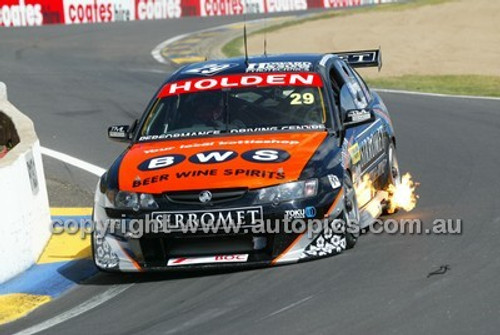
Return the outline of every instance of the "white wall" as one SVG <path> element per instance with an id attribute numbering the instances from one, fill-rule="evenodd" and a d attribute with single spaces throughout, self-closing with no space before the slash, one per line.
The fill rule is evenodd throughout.
<path id="1" fill-rule="evenodd" d="M 28 268 L 36 262 L 50 237 L 50 226 L 51 222 L 46 185 L 41 156 L 39 140 L 36 135 L 32 121 L 7 101 L 7 96 L 5 85 L 0 82 L 0 111 L 10 117 L 14 123 L 20 138 L 20 142 L 0 160 L 0 283 L 4 282 Z"/>

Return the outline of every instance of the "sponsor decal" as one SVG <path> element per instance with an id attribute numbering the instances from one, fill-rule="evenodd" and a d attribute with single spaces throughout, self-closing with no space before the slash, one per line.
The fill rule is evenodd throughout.
<path id="1" fill-rule="evenodd" d="M 180 163 L 186 159 L 184 155 L 173 154 L 171 155 L 154 157 L 146 160 L 141 163 L 137 168 L 142 171 L 162 169 L 168 167 L 176 165 Z"/>
<path id="2" fill-rule="evenodd" d="M 209 78 L 194 78 L 166 84 L 158 94 L 158 98 L 174 95 L 188 93 L 229 88 L 259 87 L 278 86 L 307 86 L 322 87 L 322 81 L 319 75 L 315 73 L 273 73 L 269 74 L 261 73 L 257 74 L 242 74 L 236 75 L 216 76 Z"/>
<path id="3" fill-rule="evenodd" d="M 135 7 L 133 2 L 128 0 L 63 0 L 64 10 L 64 15 L 65 23 L 68 24 L 94 23 L 107 22 L 126 21 L 135 20 Z"/>
<path id="4" fill-rule="evenodd" d="M 278 72 L 309 72 L 312 68 L 312 62 L 266 62 L 264 63 L 249 63 L 246 72 L 253 73 Z"/>
<path id="5" fill-rule="evenodd" d="M 328 8 L 347 7 L 357 6 L 361 5 L 361 0 L 324 0 L 323 2 L 324 8 Z"/>
<path id="6" fill-rule="evenodd" d="M 252 227 L 263 219 L 263 211 L 261 206 L 256 207 L 251 207 L 211 210 L 180 211 L 172 212 L 152 212 L 153 221 L 151 225 L 155 225 L 155 229 L 174 231 L 193 231 L 193 227 L 201 230 L 204 228 L 211 228 L 215 229 L 219 227 L 223 228 L 230 225 L 242 228 L 247 227 Z"/>
<path id="7" fill-rule="evenodd" d="M 244 10 L 246 14 L 265 13 L 265 7 L 264 0 L 245 0 L 244 5 Z"/>
<path id="8" fill-rule="evenodd" d="M 179 266 L 199 264 L 220 263 L 230 263 L 247 262 L 248 258 L 248 254 L 234 254 L 230 255 L 221 255 L 201 257 L 197 257 L 185 258 L 187 257 L 173 258 L 168 260 L 167 266 Z"/>
<path id="9" fill-rule="evenodd" d="M 0 26 L 8 27 L 31 26 L 39 26 L 43 24 L 42 5 L 40 2 L 47 2 L 45 1 L 32 1 L 21 0 L 15 1 L 3 0 L 0 5 Z"/>
<path id="10" fill-rule="evenodd" d="M 308 125 L 294 125 L 278 126 L 258 127 L 252 128 L 248 128 L 230 129 L 229 132 L 232 133 L 242 133 L 265 132 L 279 131 L 288 130 L 324 130 L 326 127 L 322 124 L 312 124 Z"/>
<path id="11" fill-rule="evenodd" d="M 336 189 L 342 186 L 341 185 L 341 184 L 338 177 L 336 175 L 330 174 L 327 176 L 330 184 L 332 188 L 332 189 Z"/>
<path id="12" fill-rule="evenodd" d="M 361 158 L 358 144 L 356 143 L 352 145 L 348 150 L 351 158 L 352 164 L 357 164 L 360 160 Z"/>
<path id="13" fill-rule="evenodd" d="M 68 24 L 94 23 L 107 22 L 128 21 L 135 20 L 135 2 L 128 0 L 63 0 L 64 10 L 64 15 L 65 23 Z"/>
<path id="14" fill-rule="evenodd" d="M 242 154 L 242 158 L 250 162 L 261 163 L 280 163 L 285 161 L 289 159 L 290 155 L 287 151 L 279 149 L 257 149 L 255 150 L 251 150 L 246 152 Z"/>
<path id="15" fill-rule="evenodd" d="M 90 23 L 103 22 L 113 22 L 113 5 L 110 1 L 94 0 L 63 0 L 65 20 L 66 24 Z"/>
<path id="16" fill-rule="evenodd" d="M 233 15 L 239 15 L 244 13 L 244 4 L 243 0 L 200 0 L 200 10 L 201 16 L 210 16 Z"/>
<path id="17" fill-rule="evenodd" d="M 141 186 L 146 186 L 150 185 L 169 180 L 169 174 L 160 174 L 151 177 L 147 177 L 143 179 L 141 179 L 138 175 L 133 181 L 131 186 L 135 188 Z"/>
<path id="18" fill-rule="evenodd" d="M 266 0 L 267 12 L 271 13 L 274 12 L 297 11 L 303 10 L 307 10 L 308 8 L 307 0 Z"/>
<path id="19" fill-rule="evenodd" d="M 300 141 L 294 140 L 268 139 L 264 139 L 254 138 L 256 139 L 242 140 L 230 141 L 224 140 L 203 142 L 183 143 L 177 146 L 173 146 L 154 148 L 149 148 L 142 151 L 146 154 L 151 154 L 171 151 L 175 149 L 190 149 L 203 148 L 217 146 L 226 146 L 256 144 L 262 144 L 267 145 L 271 144 L 276 145 L 284 145 L 295 146 L 301 143 Z"/>
<path id="20" fill-rule="evenodd" d="M 144 153 L 147 154 L 154 154 L 158 153 L 171 151 L 175 149 L 177 147 L 173 146 L 169 146 L 169 147 L 156 148 L 152 148 L 144 150 Z"/>
<path id="21" fill-rule="evenodd" d="M 209 76 L 213 75 L 230 68 L 238 66 L 238 64 L 234 63 L 219 64 L 215 63 L 216 64 L 209 64 L 199 67 L 191 69 L 184 71 L 184 73 L 197 74 Z"/>
<path id="22" fill-rule="evenodd" d="M 360 157 L 359 161 L 362 169 L 366 168 L 370 163 L 384 151 L 384 134 L 383 127 L 379 127 L 372 133 L 366 138 L 360 141 Z"/>
<path id="23" fill-rule="evenodd" d="M 368 111 L 363 109 L 361 110 L 353 110 L 349 111 L 349 114 L 348 114 L 351 120 L 350 121 L 356 123 L 366 121 L 370 119 L 371 117 L 371 113 Z"/>
<path id="24" fill-rule="evenodd" d="M 132 6 L 129 0 L 120 0 L 116 1 L 117 0 L 113 1 L 113 22 L 131 21 L 135 20 L 135 6 Z"/>
<path id="25" fill-rule="evenodd" d="M 184 138 L 191 137 L 204 136 L 219 135 L 221 131 L 217 130 L 209 130 L 205 131 L 192 132 L 174 133 L 168 134 L 154 135 L 150 135 L 140 136 L 139 141 L 163 140 L 167 139 Z"/>
<path id="26" fill-rule="evenodd" d="M 238 168 L 234 169 L 226 169 L 222 172 L 224 176 L 230 176 L 241 177 L 243 176 L 255 178 L 274 179 L 280 180 L 285 179 L 285 172 L 282 170 L 274 171 L 254 169 L 249 169 Z"/>
<path id="27" fill-rule="evenodd" d="M 197 164 L 211 164 L 220 163 L 231 160 L 237 157 L 239 155 L 235 151 L 227 150 L 215 150 L 209 151 L 201 152 L 191 156 L 189 159 L 190 162 Z"/>
<path id="28" fill-rule="evenodd" d="M 245 177 L 282 180 L 286 177 L 285 172 L 282 170 L 275 171 L 269 170 L 237 168 L 228 168 L 224 169 L 212 169 L 188 170 L 178 171 L 174 173 L 164 173 L 155 175 L 141 179 L 142 178 L 135 178 L 132 182 L 132 187 L 135 188 L 143 186 L 148 186 L 166 181 L 175 180 L 212 177 L 212 178 L 223 177 Z"/>
<path id="29" fill-rule="evenodd" d="M 136 0 L 136 6 L 137 20 L 150 20 L 157 19 L 180 18 L 182 15 L 181 0 Z"/>
<path id="30" fill-rule="evenodd" d="M 301 209 L 299 209 L 285 210 L 285 219 L 296 219 L 313 218 L 315 217 L 317 213 L 316 208 L 312 206 L 308 206 L 308 207 Z"/>
<path id="31" fill-rule="evenodd" d="M 309 125 L 294 125 L 276 126 L 262 127 L 248 128 L 230 129 L 228 133 L 236 134 L 240 134 L 260 132 L 285 131 L 321 131 L 327 128 L 322 124 L 311 124 Z M 170 133 L 158 135 L 145 135 L 140 137 L 138 141 L 150 141 L 183 138 L 197 137 L 218 135 L 222 134 L 220 130 L 208 130 L 206 131 L 175 133 Z M 242 144 L 259 143 L 265 144 L 269 143 L 273 144 L 279 142 L 254 140 L 252 141 L 239 141 L 239 143 L 228 141 L 226 143 Z M 151 153 L 155 150 L 160 150 L 167 151 L 172 149 L 166 148 L 162 149 L 158 149 L 150 150 L 144 153 Z M 296 144 L 295 141 L 281 141 L 282 144 Z M 211 144 L 204 143 L 203 146 L 211 146 L 214 142 Z M 186 145 L 182 148 L 189 148 L 189 145 Z M 222 145 L 225 141 L 222 141 L 218 144 Z"/>
<path id="32" fill-rule="evenodd" d="M 256 138 L 255 139 L 235 140 L 224 140 L 218 141 L 218 145 L 222 146 L 223 145 L 231 145 L 229 146 L 238 145 L 243 145 L 264 144 L 287 145 L 291 145 L 294 146 L 299 145 L 300 141 L 295 140 L 271 138 L 267 139 L 261 138 L 263 139 Z"/>
<path id="33" fill-rule="evenodd" d="M 290 155 L 287 151 L 280 149 L 256 149 L 244 152 L 241 156 L 244 160 L 256 163 L 280 163 L 289 159 Z M 239 156 L 237 152 L 230 150 L 214 150 L 195 153 L 189 157 L 189 162 L 196 164 L 213 164 L 226 162 L 234 159 Z M 137 166 L 141 171 L 154 170 L 166 168 L 176 165 L 184 161 L 186 157 L 184 155 L 176 154 L 171 154 L 147 159 Z"/>
<path id="34" fill-rule="evenodd" d="M 311 218 L 315 217 L 317 212 L 315 207 L 311 206 L 305 208 L 305 214 L 307 218 Z"/>
<path id="35" fill-rule="evenodd" d="M 109 128 L 108 134 L 110 137 L 121 138 L 126 138 L 127 134 L 125 130 L 124 126 L 113 126 Z"/>
<path id="36" fill-rule="evenodd" d="M 119 186 L 124 191 L 159 194 L 167 190 L 171 192 L 176 191 L 199 190 L 210 185 L 210 188 L 228 188 L 245 186 L 251 189 L 260 188 L 275 185 L 279 183 L 297 180 L 302 172 L 304 167 L 328 134 L 324 132 L 316 132 L 303 132 L 262 134 L 256 135 L 234 135 L 223 138 L 191 139 L 170 140 L 163 142 L 146 142 L 133 145 L 123 157 L 119 171 Z M 136 180 L 136 176 L 140 176 L 140 180 Z M 242 158 L 244 153 L 247 159 Z"/>

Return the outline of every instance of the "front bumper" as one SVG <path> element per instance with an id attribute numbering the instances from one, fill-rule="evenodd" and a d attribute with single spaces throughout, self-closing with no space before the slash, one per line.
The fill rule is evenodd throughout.
<path id="1" fill-rule="evenodd" d="M 147 213 L 138 213 L 122 212 L 106 209 L 96 202 L 94 209 L 94 217 L 95 227 L 92 238 L 94 260 L 97 267 L 107 271 L 132 272 L 222 268 L 257 267 L 291 263 L 327 256 L 342 252 L 346 247 L 345 234 L 336 233 L 333 228 L 336 218 L 342 215 L 343 197 L 343 189 L 323 197 L 287 203 L 276 206 L 263 206 L 263 218 L 265 222 L 273 222 L 274 231 L 262 230 L 258 231 L 248 230 L 233 232 L 203 232 L 189 233 L 173 232 L 166 234 L 162 232 L 154 233 L 149 232 L 138 236 L 113 232 L 109 228 L 117 218 L 122 218 L 121 222 L 143 219 Z M 281 225 L 284 220 L 285 213 L 303 213 L 292 211 L 314 207 L 314 217 L 303 218 L 306 223 L 302 230 L 284 229 Z M 316 219 L 324 223 L 321 229 L 308 223 L 306 219 Z M 320 206 L 312 205 L 320 202 Z M 289 228 L 294 228 L 291 222 Z"/>

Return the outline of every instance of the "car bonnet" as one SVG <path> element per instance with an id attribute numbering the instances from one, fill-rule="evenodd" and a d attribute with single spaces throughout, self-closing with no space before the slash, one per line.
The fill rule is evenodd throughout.
<path id="1" fill-rule="evenodd" d="M 327 136 L 326 131 L 305 131 L 265 134 L 238 135 L 145 142 L 135 143 L 124 156 L 119 169 L 118 178 L 120 190 L 135 192 L 157 194 L 172 191 L 246 187 L 250 189 L 260 188 L 297 180 L 307 163 Z"/>

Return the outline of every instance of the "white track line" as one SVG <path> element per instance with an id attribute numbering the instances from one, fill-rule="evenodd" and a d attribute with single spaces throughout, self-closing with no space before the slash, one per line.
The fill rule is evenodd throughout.
<path id="1" fill-rule="evenodd" d="M 464 95 L 458 95 L 444 94 L 432 93 L 418 92 L 402 90 L 384 89 L 379 89 L 375 88 L 374 90 L 378 92 L 386 93 L 403 94 L 410 95 L 427 96 L 445 98 L 453 98 L 479 100 L 489 100 L 500 101 L 499 97 L 476 96 Z"/>
<path id="2" fill-rule="evenodd" d="M 86 171 L 99 177 L 103 174 L 106 170 L 100 167 L 90 163 L 84 161 L 74 157 L 54 150 L 43 147 L 41 147 L 41 152 L 42 154 L 53 158 L 81 169 Z"/>
<path id="3" fill-rule="evenodd" d="M 82 314 L 98 306 L 115 297 L 129 288 L 135 284 L 128 284 L 130 285 L 115 286 L 96 296 L 71 309 L 53 318 L 31 327 L 14 334 L 15 335 L 30 335 L 35 334 L 53 327 L 66 321 Z"/>

